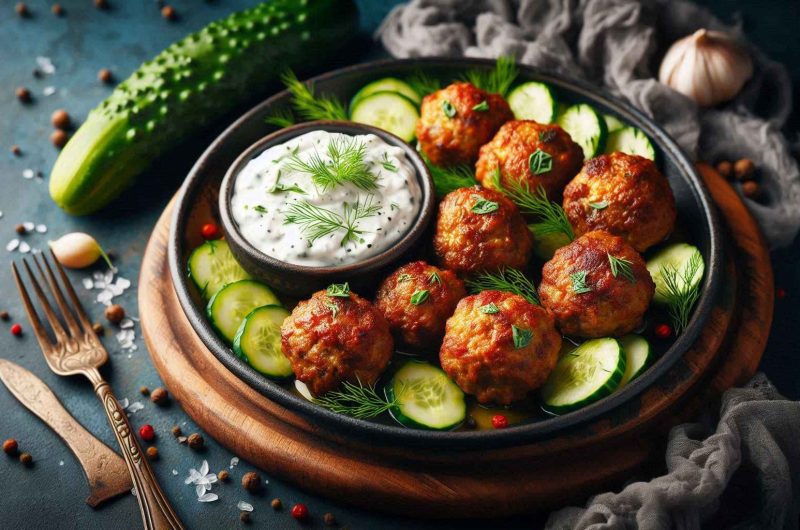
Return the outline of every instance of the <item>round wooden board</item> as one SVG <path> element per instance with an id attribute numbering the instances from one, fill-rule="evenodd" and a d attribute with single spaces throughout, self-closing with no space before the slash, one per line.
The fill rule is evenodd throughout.
<path id="1" fill-rule="evenodd" d="M 715 402 L 725 389 L 744 383 L 755 373 L 767 341 L 773 311 L 773 280 L 768 251 L 757 225 L 732 187 L 706 165 L 699 168 L 727 224 L 727 280 L 707 326 L 690 351 L 651 388 L 602 419 L 556 437 L 521 446 L 487 451 L 455 452 L 410 450 L 372 445 L 369 440 L 354 440 L 324 430 L 262 396 L 230 373 L 201 342 L 183 314 L 173 288 L 167 264 L 167 248 L 171 203 L 158 221 L 144 255 L 139 284 L 139 304 L 145 341 L 160 377 L 187 413 L 210 435 L 237 454 L 278 477 L 335 500 L 374 510 L 426 517 L 493 517 L 552 509 L 568 502 L 578 502 L 603 488 L 618 486 L 646 465 L 662 461 L 666 430 L 698 413 L 699 408 Z"/>

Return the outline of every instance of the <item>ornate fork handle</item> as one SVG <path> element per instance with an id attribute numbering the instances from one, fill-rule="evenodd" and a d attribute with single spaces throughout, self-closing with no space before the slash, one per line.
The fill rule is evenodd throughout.
<path id="1" fill-rule="evenodd" d="M 89 369 L 87 373 L 88 378 L 92 381 L 96 395 L 100 399 L 121 449 L 124 458 L 134 483 L 135 494 L 138 501 L 145 529 L 183 529 L 182 525 L 157 482 L 150 466 L 133 431 L 126 414 L 118 402 L 110 387 L 96 369 Z"/>

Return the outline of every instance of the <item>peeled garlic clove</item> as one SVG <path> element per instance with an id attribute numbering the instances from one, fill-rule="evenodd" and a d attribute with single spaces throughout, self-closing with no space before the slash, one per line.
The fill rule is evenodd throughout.
<path id="1" fill-rule="evenodd" d="M 662 61 L 659 71 L 659 81 L 692 99 L 702 106 L 712 106 L 732 99 L 736 96 L 753 73 L 753 65 L 751 57 L 730 35 L 722 32 L 700 29 L 693 34 L 677 41 L 670 47 Z"/>
<path id="2" fill-rule="evenodd" d="M 103 250 L 94 238 L 88 234 L 80 232 L 74 232 L 66 234 L 58 239 L 49 243 L 50 247 L 59 263 L 68 268 L 84 268 L 89 266 L 96 262 L 101 256 L 105 257 Z"/>

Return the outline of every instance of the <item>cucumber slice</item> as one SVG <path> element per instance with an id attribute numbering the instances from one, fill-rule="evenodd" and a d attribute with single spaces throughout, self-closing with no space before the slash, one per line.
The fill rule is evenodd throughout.
<path id="1" fill-rule="evenodd" d="M 578 409 L 609 395 L 618 387 L 626 366 L 625 355 L 618 341 L 612 338 L 588 340 L 569 353 L 560 358 L 555 368 L 542 388 L 543 408 L 548 412 L 557 415 Z"/>
<path id="2" fill-rule="evenodd" d="M 223 338 L 232 343 L 242 322 L 249 313 L 259 307 L 269 305 L 280 305 L 280 301 L 268 286 L 254 280 L 240 280 L 235 282 L 228 284 L 218 291 L 210 300 L 207 306 L 207 314 L 213 326 Z"/>
<path id="3" fill-rule="evenodd" d="M 609 134 L 607 140 L 605 149 L 605 153 L 621 152 L 633 155 L 638 155 L 655 161 L 656 153 L 655 148 L 648 137 L 639 129 L 632 127 L 624 127 Z"/>
<path id="4" fill-rule="evenodd" d="M 380 128 L 396 135 L 408 143 L 414 139 L 416 123 L 419 118 L 419 113 L 415 104 L 405 97 L 393 92 L 378 92 L 363 98 L 354 105 L 351 110 L 351 119 L 355 122 L 367 124 Z"/>
<path id="5" fill-rule="evenodd" d="M 622 388 L 629 382 L 639 376 L 649 364 L 652 354 L 652 349 L 650 343 L 645 339 L 638 335 L 627 335 L 618 340 L 625 354 L 626 360 L 626 367 L 618 388 Z"/>
<path id="6" fill-rule="evenodd" d="M 212 240 L 204 243 L 193 250 L 188 261 L 188 274 L 206 300 L 213 296 L 220 288 L 229 283 L 251 277 L 236 261 L 226 241 L 222 240 Z"/>
<path id="7" fill-rule="evenodd" d="M 675 243 L 661 250 L 646 262 L 646 267 L 655 283 L 656 289 L 653 300 L 660 304 L 666 304 L 668 300 L 666 295 L 667 291 L 662 273 L 665 267 L 671 267 L 678 272 L 677 279 L 680 288 L 683 292 L 698 285 L 701 281 L 704 273 L 704 263 L 702 255 L 697 247 L 684 243 Z M 700 263 L 695 274 L 688 283 L 685 281 L 691 261 L 695 255 L 699 256 Z"/>
<path id="8" fill-rule="evenodd" d="M 233 341 L 233 350 L 237 356 L 246 362 L 257 371 L 267 376 L 277 378 L 286 378 L 293 374 L 292 366 L 281 350 L 281 326 L 284 320 L 289 316 L 289 312 L 280 305 L 267 305 L 255 309 L 248 314 L 238 329 Z"/>
<path id="9" fill-rule="evenodd" d="M 520 85 L 514 89 L 508 97 L 508 103 L 516 119 L 521 120 L 532 120 L 542 124 L 552 123 L 556 118 L 558 107 L 558 103 L 549 87 L 546 84 L 538 82 L 528 82 Z"/>
<path id="10" fill-rule="evenodd" d="M 370 95 L 380 92 L 393 92 L 403 96 L 409 99 L 417 106 L 421 105 L 422 98 L 409 84 L 399 79 L 392 77 L 386 77 L 370 83 L 360 89 L 351 100 L 350 108 L 354 108 L 358 102 Z"/>
<path id="11" fill-rule="evenodd" d="M 603 118 L 606 124 L 607 130 L 609 134 L 625 127 L 624 123 L 620 120 L 614 116 L 606 114 L 603 114 Z"/>
<path id="12" fill-rule="evenodd" d="M 412 360 L 403 365 L 395 374 L 386 390 L 389 401 L 397 398 L 399 403 L 389 411 L 393 417 L 403 425 L 418 428 L 438 430 L 449 430 L 461 424 L 466 416 L 466 406 L 464 393 L 441 369 L 424 362 Z"/>
<path id="13" fill-rule="evenodd" d="M 588 160 L 603 151 L 607 135 L 606 122 L 600 114 L 587 104 L 577 104 L 568 108 L 563 114 L 558 117 L 558 124 L 569 134 L 573 141 L 582 147 L 584 154 L 584 158 Z"/>

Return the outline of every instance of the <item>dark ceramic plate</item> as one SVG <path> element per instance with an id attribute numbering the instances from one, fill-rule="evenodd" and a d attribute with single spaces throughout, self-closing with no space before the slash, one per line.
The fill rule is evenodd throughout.
<path id="1" fill-rule="evenodd" d="M 171 227 L 169 254 L 170 270 L 179 300 L 191 323 L 201 339 L 224 365 L 254 389 L 288 409 L 306 416 L 314 423 L 369 443 L 459 449 L 516 445 L 556 434 L 606 414 L 649 387 L 683 356 L 697 337 L 708 317 L 718 289 L 722 267 L 722 251 L 716 210 L 692 163 L 669 136 L 648 118 L 633 108 L 587 84 L 544 73 L 532 68 L 520 67 L 520 80 L 538 80 L 553 86 L 560 100 L 590 103 L 599 111 L 617 115 L 625 122 L 642 129 L 656 145 L 658 165 L 669 180 L 675 195 L 679 213 L 678 222 L 685 232 L 685 238 L 699 248 L 705 260 L 706 270 L 701 295 L 687 329 L 664 351 L 647 371 L 620 391 L 585 408 L 557 417 L 542 417 L 501 430 L 440 432 L 409 429 L 397 425 L 360 420 L 332 413 L 303 399 L 283 386 L 264 377 L 235 356 L 227 345 L 217 337 L 205 316 L 204 305 L 186 273 L 186 264 L 190 251 L 201 243 L 200 226 L 210 219 L 219 219 L 217 208 L 219 186 L 228 168 L 246 148 L 275 129 L 265 123 L 265 118 L 275 113 L 276 109 L 288 107 L 289 95 L 284 91 L 264 101 L 237 120 L 213 142 L 193 167 L 178 194 Z M 406 77 L 420 71 L 447 81 L 457 78 L 470 68 L 492 69 L 495 61 L 473 59 L 427 59 L 423 60 L 389 60 L 363 64 L 335 71 L 313 79 L 317 91 L 335 95 L 346 101 L 365 83 L 387 76 Z"/>

